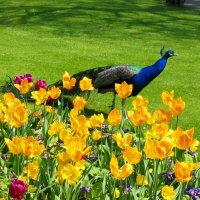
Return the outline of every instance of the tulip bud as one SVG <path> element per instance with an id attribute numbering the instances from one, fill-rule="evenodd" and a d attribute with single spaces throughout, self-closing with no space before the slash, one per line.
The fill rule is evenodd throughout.
<path id="1" fill-rule="evenodd" d="M 35 85 L 35 88 L 38 92 L 40 88 L 42 88 L 46 89 L 47 84 L 46 81 L 42 80 L 38 80 Z"/>
<path id="2" fill-rule="evenodd" d="M 26 184 L 21 180 L 15 179 L 11 182 L 9 189 L 9 196 L 15 199 L 16 200 L 22 200 L 24 197 L 26 193 L 27 188 Z"/>

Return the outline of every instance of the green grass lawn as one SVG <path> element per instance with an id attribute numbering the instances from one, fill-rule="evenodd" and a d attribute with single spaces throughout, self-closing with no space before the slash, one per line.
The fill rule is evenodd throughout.
<path id="1" fill-rule="evenodd" d="M 22 0 L 18 1 L 12 0 L 8 1 L 0 0 L 0 84 L 3 85 L 8 76 L 22 75 L 26 73 L 30 73 L 34 75 L 35 79 L 45 79 L 50 84 L 60 79 L 66 70 L 71 74 L 87 69 L 99 66 L 103 66 L 113 64 L 137 64 L 143 66 L 149 65 L 156 61 L 160 56 L 159 52 L 162 46 L 176 51 L 179 56 L 170 59 L 165 70 L 159 77 L 143 90 L 141 94 L 145 97 L 149 98 L 152 110 L 159 108 L 161 104 L 161 94 L 163 90 L 174 90 L 177 97 L 182 96 L 186 103 L 186 110 L 180 118 L 182 127 L 187 128 L 195 127 L 196 135 L 200 131 L 199 118 L 199 91 L 200 69 L 199 58 L 200 60 L 199 21 L 200 11 L 186 8 L 170 7 L 164 4 L 165 1 L 149 0 L 122 1 L 118 0 L 112 2 L 104 0 L 99 1 L 91 0 L 64 1 L 60 0 L 56 1 L 49 1 L 45 0 L 41 1 L 34 0 L 28 1 Z M 88 107 L 98 112 L 108 112 L 111 103 L 112 95 L 110 94 L 103 95 L 95 93 L 90 99 Z"/>

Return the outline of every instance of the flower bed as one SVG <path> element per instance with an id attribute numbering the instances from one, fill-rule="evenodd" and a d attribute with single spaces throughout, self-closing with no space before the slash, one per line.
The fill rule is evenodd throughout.
<path id="1" fill-rule="evenodd" d="M 0 103 L 1 136 L 0 145 L 1 158 L 0 163 L 0 199 L 68 199 L 157 199 L 196 199 L 200 197 L 200 186 L 199 166 L 196 152 L 199 141 L 193 138 L 194 128 L 186 130 L 178 126 L 179 117 L 185 108 L 185 104 L 181 97 L 175 99 L 173 91 L 169 92 L 163 91 L 162 96 L 163 107 L 153 112 L 148 111 L 149 100 L 139 95 L 132 101 L 132 110 L 126 110 L 126 98 L 131 94 L 133 86 L 126 83 L 116 84 L 115 88 L 118 95 L 122 100 L 121 110 L 114 108 L 106 118 L 101 114 L 94 114 L 88 119 L 84 114 L 84 109 L 88 104 L 82 96 L 77 96 L 72 100 L 73 108 L 64 105 L 62 92 L 60 88 L 53 86 L 46 90 L 46 82 L 42 80 L 36 82 L 34 91 L 31 92 L 31 98 L 35 100 L 34 108 L 28 110 L 27 103 L 27 94 L 33 87 L 33 77 L 28 74 L 23 76 L 15 76 L 14 85 L 19 91 L 22 98 L 18 99 L 13 93 L 6 93 Z M 63 89 L 71 91 L 77 81 L 66 72 L 63 76 Z M 81 91 L 93 90 L 92 81 L 85 77 L 80 83 Z M 46 105 L 51 101 L 53 106 Z"/>

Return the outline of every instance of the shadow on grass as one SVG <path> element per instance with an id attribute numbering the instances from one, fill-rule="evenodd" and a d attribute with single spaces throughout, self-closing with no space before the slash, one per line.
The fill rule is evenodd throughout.
<path id="1" fill-rule="evenodd" d="M 196 17 L 199 11 L 195 10 L 191 10 L 184 8 L 165 6 L 164 1 L 158 2 L 155 6 L 155 2 L 151 1 L 146 2 L 144 1 L 139 2 L 130 0 L 122 1 L 119 0 L 111 2 L 105 0 L 99 1 L 85 0 L 81 0 L 74 2 L 70 1 L 66 2 L 56 2 L 52 3 L 45 1 L 21 1 L 17 2 L 13 0 L 8 2 L 9 1 L 0 0 L 0 25 L 11 26 L 23 26 L 30 27 L 35 26 L 42 27 L 48 31 L 52 31 L 54 34 L 69 35 L 73 36 L 86 35 L 106 37 L 119 37 L 126 32 L 126 37 L 132 37 L 139 38 L 143 35 L 151 33 L 159 33 L 168 36 L 178 38 L 193 38 L 198 35 L 198 18 Z M 188 22 L 192 18 L 192 23 Z"/>

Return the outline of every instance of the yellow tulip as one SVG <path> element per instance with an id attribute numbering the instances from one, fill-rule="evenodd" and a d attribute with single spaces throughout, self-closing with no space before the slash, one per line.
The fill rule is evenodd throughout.
<path id="1" fill-rule="evenodd" d="M 59 180 L 61 177 L 61 180 L 66 180 L 69 184 L 73 186 L 74 185 L 79 181 L 82 175 L 82 170 L 77 166 L 70 163 L 69 163 L 65 165 L 58 165 L 57 173 Z"/>
<path id="2" fill-rule="evenodd" d="M 133 164 L 138 164 L 140 161 L 142 156 L 142 152 L 141 154 L 136 147 L 132 147 L 129 146 L 125 147 L 125 152 L 124 150 L 123 155 L 124 161 L 125 159 L 128 163 Z"/>
<path id="3" fill-rule="evenodd" d="M 31 98 L 36 100 L 36 105 L 41 105 L 39 104 L 45 103 L 49 96 L 49 95 L 46 90 L 47 89 L 41 88 L 40 87 L 39 91 L 34 91 L 30 93 L 32 94 Z"/>
<path id="4" fill-rule="evenodd" d="M 118 126 L 121 122 L 122 117 L 119 110 L 115 108 L 108 114 L 108 123 L 112 126 Z"/>
<path id="5" fill-rule="evenodd" d="M 21 84 L 14 84 L 14 86 L 18 89 L 20 93 L 24 94 L 28 93 L 33 84 L 32 82 L 28 82 L 28 79 L 23 79 L 21 82 Z"/>
<path id="6" fill-rule="evenodd" d="M 155 123 L 153 124 L 152 125 L 151 130 L 147 130 L 146 133 L 145 132 L 147 138 L 150 139 L 155 139 L 160 140 L 165 137 L 171 136 L 171 129 L 170 131 L 167 123 L 163 123 L 157 124 L 159 123 Z"/>
<path id="7" fill-rule="evenodd" d="M 194 139 L 190 147 L 190 150 L 193 152 L 197 151 L 197 147 L 199 146 L 200 142 L 196 139 Z"/>
<path id="8" fill-rule="evenodd" d="M 66 147 L 67 151 L 70 155 L 71 161 L 72 159 L 75 163 L 76 162 L 80 161 L 85 158 L 86 155 L 90 152 L 92 148 L 91 146 L 87 147 L 86 148 L 87 143 L 86 145 L 86 139 L 81 138 L 77 135 L 72 137 L 66 141 L 64 141 L 64 143 Z"/>
<path id="9" fill-rule="evenodd" d="M 76 97 L 73 101 L 72 104 L 73 102 L 74 109 L 78 110 L 79 111 L 83 110 L 85 108 L 86 104 L 87 103 L 83 97 L 77 96 Z"/>
<path id="10" fill-rule="evenodd" d="M 50 126 L 48 132 L 49 135 L 59 134 L 62 129 L 65 129 L 65 123 L 64 122 L 54 121 Z"/>
<path id="11" fill-rule="evenodd" d="M 132 94 L 133 85 L 132 84 L 128 85 L 124 80 L 121 84 L 115 83 L 115 90 L 120 98 L 123 99 L 125 99 Z"/>
<path id="12" fill-rule="evenodd" d="M 68 72 L 65 72 L 63 76 L 63 87 L 68 90 L 72 90 L 76 83 L 76 79 L 72 77 L 72 79 L 70 76 Z"/>
<path id="13" fill-rule="evenodd" d="M 178 182 L 189 182 L 192 178 L 192 174 L 191 176 L 192 171 L 196 170 L 198 167 L 198 163 L 194 163 L 190 162 L 189 163 L 185 162 L 176 162 L 174 166 L 174 171 L 177 183 Z"/>
<path id="14" fill-rule="evenodd" d="M 82 138 L 87 138 L 89 134 L 88 125 L 86 117 L 83 115 L 78 115 L 80 116 L 75 116 L 70 119 L 71 124 L 71 128 L 74 133 L 75 134 Z"/>
<path id="15" fill-rule="evenodd" d="M 19 105 L 18 107 L 8 108 L 7 109 L 5 112 L 4 118 L 5 116 L 5 121 L 7 121 L 8 122 L 10 126 L 14 126 L 14 127 L 18 128 L 25 124 L 28 120 L 28 111 L 25 105 L 21 104 L 21 106 Z"/>
<path id="16" fill-rule="evenodd" d="M 59 138 L 63 141 L 68 141 L 72 136 L 72 132 L 71 134 L 70 130 L 63 128 L 65 129 L 61 129 L 59 132 L 58 130 L 59 134 Z"/>
<path id="17" fill-rule="evenodd" d="M 101 131 L 97 130 L 96 130 L 92 132 L 92 136 L 93 140 L 97 140 L 96 141 L 100 139 L 101 139 L 102 135 Z"/>
<path id="18" fill-rule="evenodd" d="M 139 186 L 143 186 L 148 185 L 147 177 L 144 175 L 138 174 L 136 178 L 136 184 Z"/>
<path id="19" fill-rule="evenodd" d="M 71 158 L 71 155 L 69 151 L 65 151 L 63 152 L 59 152 L 56 157 L 56 159 L 59 165 L 64 165 L 70 162 Z"/>
<path id="20" fill-rule="evenodd" d="M 144 107 L 147 108 L 149 103 L 149 100 L 147 98 L 143 98 L 141 95 L 137 95 L 135 101 L 134 99 L 132 103 L 134 110 L 136 110 L 140 107 Z"/>
<path id="21" fill-rule="evenodd" d="M 14 126 L 14 127 L 18 128 L 25 124 L 28 120 L 28 110 L 25 104 L 21 102 L 18 98 L 15 97 L 13 93 L 6 93 L 4 96 L 4 102 L 2 102 L 1 107 L 2 110 L 4 114 L 3 119 L 4 117 L 4 121 L 6 121 L 10 126 Z"/>
<path id="22" fill-rule="evenodd" d="M 171 106 L 172 102 L 174 98 L 174 91 L 169 92 L 165 91 L 163 91 L 162 94 L 162 100 L 165 105 L 170 106 Z"/>
<path id="23" fill-rule="evenodd" d="M 173 200 L 175 196 L 175 193 L 174 188 L 175 187 L 166 185 L 162 188 L 161 193 L 161 194 L 164 200 Z"/>
<path id="24" fill-rule="evenodd" d="M 122 169 L 119 169 L 117 157 L 116 159 L 115 155 L 112 155 L 112 157 L 110 161 L 110 168 L 112 175 L 116 178 L 114 179 L 123 180 L 125 179 L 129 176 L 134 172 L 133 167 L 132 165 L 128 163 L 123 165 L 121 168 Z"/>
<path id="25" fill-rule="evenodd" d="M 92 83 L 92 79 L 86 78 L 88 77 L 83 77 L 83 79 L 79 82 L 79 86 L 82 91 L 89 90 L 94 90 L 94 87 Z"/>
<path id="26" fill-rule="evenodd" d="M 38 188 L 33 185 L 29 185 L 28 187 L 28 191 L 31 193 L 35 193 L 37 189 Z"/>
<path id="27" fill-rule="evenodd" d="M 119 198 L 120 196 L 120 192 L 118 188 L 115 188 L 115 198 Z"/>
<path id="28" fill-rule="evenodd" d="M 89 119 L 90 126 L 94 128 L 101 127 L 101 125 L 102 125 L 104 121 L 104 117 L 103 114 L 99 114 L 97 115 L 95 114 L 91 116 L 90 121 Z"/>
<path id="29" fill-rule="evenodd" d="M 118 147 L 123 148 L 124 148 L 130 145 L 130 144 L 132 140 L 132 135 L 130 134 L 125 135 L 127 136 L 122 137 L 122 134 L 119 132 L 117 132 L 117 133 L 112 136 L 112 137 L 117 143 Z"/>
<path id="30" fill-rule="evenodd" d="M 38 161 L 35 161 L 31 163 L 28 163 L 27 167 L 25 167 L 23 168 L 23 172 L 27 174 L 27 176 L 33 179 L 33 180 L 37 180 L 39 169 L 39 165 Z"/>
<path id="31" fill-rule="evenodd" d="M 8 147 L 9 151 L 13 154 L 20 154 L 22 151 L 21 146 L 19 145 L 21 142 L 21 138 L 20 138 L 17 136 L 15 137 L 11 140 L 7 138 L 5 138 L 5 141 Z"/>

